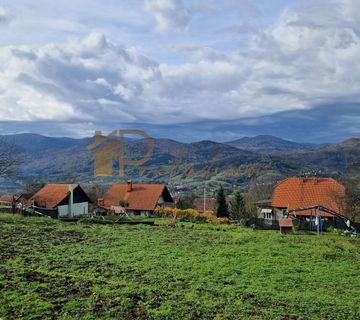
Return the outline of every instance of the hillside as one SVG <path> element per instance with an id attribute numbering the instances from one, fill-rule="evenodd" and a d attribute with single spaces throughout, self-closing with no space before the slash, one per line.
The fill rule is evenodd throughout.
<path id="1" fill-rule="evenodd" d="M 309 150 L 323 146 L 324 145 L 319 145 L 307 143 L 298 143 L 282 139 L 274 136 L 268 135 L 261 135 L 253 137 L 244 137 L 233 141 L 225 142 L 227 144 L 240 149 L 257 152 L 264 153 L 269 153 L 273 154 L 281 152 L 290 152 L 304 150 Z"/>
<path id="2" fill-rule="evenodd" d="M 154 152 L 150 160 L 141 166 L 125 165 L 125 176 L 120 178 L 117 174 L 119 167 L 119 159 L 114 159 L 112 177 L 94 177 L 93 170 L 94 164 L 93 159 L 95 150 L 90 151 L 86 148 L 92 142 L 93 138 L 76 139 L 66 138 L 55 138 L 29 134 L 2 136 L 17 146 L 25 156 L 25 161 L 21 169 L 21 178 L 16 184 L 19 189 L 26 181 L 37 179 L 49 182 L 62 182 L 77 181 L 85 184 L 94 183 L 101 183 L 107 185 L 115 182 L 124 181 L 130 178 L 138 182 L 167 183 L 172 187 L 176 185 L 185 185 L 191 189 L 202 188 L 205 181 L 210 188 L 215 188 L 221 183 L 229 187 L 234 185 L 245 186 L 255 177 L 264 182 L 278 180 L 284 177 L 314 171 L 323 175 L 339 176 L 353 169 L 357 165 L 360 158 L 360 139 L 351 139 L 339 144 L 315 147 L 298 144 L 271 137 L 254 138 L 251 143 L 257 142 L 258 149 L 252 151 L 238 148 L 228 144 L 205 141 L 193 143 L 183 143 L 168 139 L 154 139 Z M 126 140 L 125 145 L 125 159 L 142 159 L 147 151 L 147 145 L 145 140 Z M 2 183 L 3 189 L 9 188 L 8 184 Z M 273 151 L 265 152 L 266 148 Z M 275 152 L 278 148 L 282 151 Z"/>

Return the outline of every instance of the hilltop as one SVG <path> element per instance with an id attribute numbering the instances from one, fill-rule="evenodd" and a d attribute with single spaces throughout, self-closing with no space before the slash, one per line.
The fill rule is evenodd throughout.
<path id="1" fill-rule="evenodd" d="M 114 182 L 124 181 L 130 178 L 139 182 L 166 183 L 171 186 L 180 185 L 185 185 L 194 190 L 206 181 L 208 186 L 218 186 L 220 182 L 226 186 L 246 186 L 254 177 L 263 182 L 279 180 L 284 177 L 309 172 L 317 172 L 318 174 L 338 177 L 357 167 L 360 157 L 360 138 L 349 139 L 341 143 L 323 145 L 301 144 L 269 136 L 260 136 L 252 138 L 245 138 L 227 143 L 221 143 L 210 141 L 203 141 L 192 143 L 184 143 L 168 139 L 154 139 L 154 152 L 149 162 L 139 166 L 125 166 L 125 177 L 120 177 L 116 174 L 119 168 L 118 159 L 114 161 L 113 177 L 93 177 L 93 163 L 94 150 L 88 151 L 87 146 L 93 142 L 93 138 L 74 139 L 70 138 L 57 138 L 31 134 L 21 134 L 2 137 L 8 141 L 14 143 L 25 156 L 25 162 L 21 168 L 21 178 L 18 182 L 18 187 L 26 181 L 37 179 L 49 182 L 60 182 L 77 181 L 81 183 L 95 183 L 110 184 Z M 146 140 L 125 140 L 125 159 L 139 159 L 143 158 L 147 150 Z"/>

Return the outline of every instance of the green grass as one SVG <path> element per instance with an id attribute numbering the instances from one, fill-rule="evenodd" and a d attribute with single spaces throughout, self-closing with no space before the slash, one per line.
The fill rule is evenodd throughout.
<path id="1" fill-rule="evenodd" d="M 183 223 L 176 227 L 136 225 L 106 225 L 66 223 L 43 218 L 0 216 L 0 318 L 5 319 L 360 319 L 360 239 L 354 239 L 333 233 L 324 235 L 318 238 L 314 235 L 294 234 L 284 236 L 274 231 L 256 231 L 239 227 Z"/>

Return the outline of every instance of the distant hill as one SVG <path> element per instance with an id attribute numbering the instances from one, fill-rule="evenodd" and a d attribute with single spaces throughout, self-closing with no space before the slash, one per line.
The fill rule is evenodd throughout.
<path id="1" fill-rule="evenodd" d="M 261 135 L 253 137 L 245 137 L 232 141 L 225 143 L 239 149 L 240 149 L 264 153 L 268 153 L 289 152 L 303 150 L 310 150 L 319 147 L 319 145 L 307 143 L 298 143 L 282 139 L 274 136 L 268 135 Z M 325 145 L 320 145 L 321 146 Z"/>
<path id="2" fill-rule="evenodd" d="M 300 144 L 270 136 L 260 136 L 253 138 L 244 138 L 228 143 L 218 143 L 211 141 L 202 141 L 194 143 L 183 143 L 168 139 L 154 139 L 154 152 L 150 160 L 141 166 L 125 165 L 125 176 L 120 178 L 117 174 L 119 169 L 119 159 L 113 159 L 113 177 L 93 177 L 93 163 L 94 150 L 90 151 L 86 147 L 93 142 L 93 138 L 76 139 L 47 137 L 33 134 L 18 134 L 20 135 L 2 136 L 2 138 L 17 145 L 24 155 L 26 160 L 21 169 L 22 175 L 16 185 L 19 189 L 27 181 L 35 179 L 51 182 L 70 182 L 75 181 L 85 184 L 100 183 L 106 185 L 131 179 L 137 182 L 150 183 L 166 183 L 173 187 L 179 185 L 186 186 L 190 189 L 194 190 L 203 188 L 205 181 L 209 190 L 217 188 L 221 183 L 226 187 L 245 186 L 255 178 L 264 182 L 277 180 L 302 173 L 315 173 L 337 177 L 351 172 L 356 175 L 360 174 L 360 170 L 353 170 L 359 165 L 360 153 L 360 139 L 356 138 L 347 140 L 339 144 L 325 145 Z M 125 145 L 125 159 L 142 159 L 147 151 L 146 140 L 126 140 Z M 2 189 L 8 188 L 8 184 L 2 183 Z"/>

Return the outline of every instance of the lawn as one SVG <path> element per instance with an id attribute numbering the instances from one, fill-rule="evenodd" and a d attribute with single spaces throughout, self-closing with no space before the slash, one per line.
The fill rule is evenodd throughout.
<path id="1" fill-rule="evenodd" d="M 360 240 L 333 233 L 325 234 L 319 238 L 313 234 L 293 234 L 284 236 L 274 231 L 258 231 L 235 226 L 182 223 L 176 226 L 114 225 L 67 223 L 44 218 L 17 217 L 1 214 L 0 222 L 0 318 L 6 319 L 360 319 Z"/>

